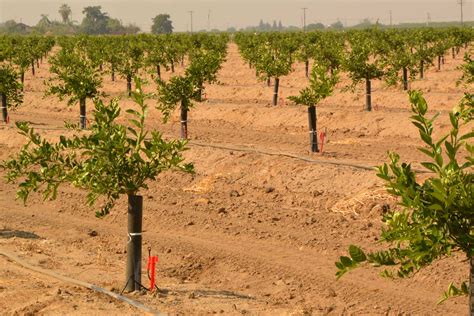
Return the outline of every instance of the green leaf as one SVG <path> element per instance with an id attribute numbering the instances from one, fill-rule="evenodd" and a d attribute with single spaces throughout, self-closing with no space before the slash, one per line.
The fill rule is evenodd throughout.
<path id="1" fill-rule="evenodd" d="M 350 245 L 349 249 L 349 253 L 353 261 L 357 263 L 361 263 L 367 260 L 367 258 L 364 252 L 359 247 L 352 245 Z"/>

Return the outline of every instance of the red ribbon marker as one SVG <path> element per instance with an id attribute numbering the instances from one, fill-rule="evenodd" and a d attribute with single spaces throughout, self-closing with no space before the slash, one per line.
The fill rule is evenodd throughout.
<path id="1" fill-rule="evenodd" d="M 150 256 L 152 257 L 148 257 L 148 265 L 147 270 L 149 271 L 150 275 L 150 291 L 153 292 L 155 288 L 155 275 L 156 265 L 158 262 L 158 256 Z"/>
<path id="2" fill-rule="evenodd" d="M 323 152 L 324 142 L 326 134 L 325 132 L 321 132 L 320 134 L 321 148 L 321 153 Z"/>
<path id="3" fill-rule="evenodd" d="M 279 99 L 280 103 L 280 105 L 285 105 L 285 101 L 284 97 L 280 97 L 280 101 Z"/>

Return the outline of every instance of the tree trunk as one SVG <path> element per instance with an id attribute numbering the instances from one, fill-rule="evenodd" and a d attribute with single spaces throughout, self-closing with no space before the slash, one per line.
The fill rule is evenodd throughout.
<path id="1" fill-rule="evenodd" d="M 403 67 L 403 88 L 404 90 L 408 90 L 408 71 L 406 67 Z"/>
<path id="2" fill-rule="evenodd" d="M 173 74 L 175 72 L 174 63 L 171 63 L 171 70 Z"/>
<path id="3" fill-rule="evenodd" d="M 278 99 L 279 83 L 279 78 L 275 78 L 275 82 L 273 98 L 273 104 L 275 107 L 278 103 Z"/>
<path id="4" fill-rule="evenodd" d="M 86 129 L 87 126 L 86 121 L 86 100 L 87 99 L 83 98 L 79 100 L 80 104 L 80 128 L 82 129 Z"/>
<path id="5" fill-rule="evenodd" d="M 443 54 L 441 58 L 442 64 L 443 66 L 445 63 L 445 57 Z"/>
<path id="6" fill-rule="evenodd" d="M 127 75 L 127 88 L 128 96 L 131 96 L 132 83 L 131 80 L 132 82 L 132 77 L 131 75 Z"/>
<path id="7" fill-rule="evenodd" d="M 111 79 L 113 83 L 115 80 L 115 70 L 113 62 L 111 65 Z"/>
<path id="8" fill-rule="evenodd" d="M 198 93 L 197 100 L 198 102 L 202 102 L 202 98 L 203 90 L 204 90 L 203 85 L 202 83 L 198 83 Z"/>
<path id="9" fill-rule="evenodd" d="M 161 79 L 161 69 L 159 64 L 157 64 L 156 67 L 157 75 L 158 79 Z"/>
<path id="10" fill-rule="evenodd" d="M 185 101 L 181 101 L 181 114 L 180 118 L 181 128 L 181 138 L 184 139 L 188 139 L 188 130 L 187 126 L 188 110 L 187 105 Z"/>
<path id="11" fill-rule="evenodd" d="M 474 256 L 471 256 L 470 259 L 470 284 L 469 303 L 469 314 L 470 316 L 474 316 Z"/>
<path id="12" fill-rule="evenodd" d="M 438 56 L 438 71 L 442 70 L 441 69 L 441 61 L 442 63 L 441 58 L 442 60 L 441 56 Z"/>
<path id="13" fill-rule="evenodd" d="M 40 67 L 39 61 L 37 58 L 36 62 L 38 70 Z"/>
<path id="14" fill-rule="evenodd" d="M 372 110 L 371 87 L 371 82 L 369 78 L 366 78 L 366 109 L 367 111 L 371 111 Z"/>
<path id="15" fill-rule="evenodd" d="M 423 59 L 420 63 L 420 79 L 424 79 L 424 62 Z"/>
<path id="16" fill-rule="evenodd" d="M 99 66 L 99 70 L 102 71 L 103 71 L 103 66 L 102 62 Z"/>
<path id="17" fill-rule="evenodd" d="M 23 71 L 22 70 L 20 76 L 22 87 L 22 91 L 24 91 L 24 86 L 23 88 L 25 77 L 25 72 Z"/>
<path id="18" fill-rule="evenodd" d="M 455 47 L 452 47 L 452 58 L 455 59 L 456 58 Z"/>
<path id="19" fill-rule="evenodd" d="M 35 76 L 35 69 L 34 60 L 32 60 L 31 63 L 32 71 L 32 75 Z"/>
<path id="20" fill-rule="evenodd" d="M 140 290 L 141 284 L 141 258 L 142 236 L 142 223 L 143 201 L 142 196 L 130 194 L 128 196 L 128 236 L 127 251 L 126 274 L 126 284 L 125 291 L 130 292 Z"/>
<path id="21" fill-rule="evenodd" d="M 7 102 L 7 98 L 6 94 L 2 93 L 0 93 L 2 102 L 2 114 L 3 120 L 6 124 L 8 121 L 8 115 Z"/>
<path id="22" fill-rule="evenodd" d="M 271 85 L 271 78 L 267 78 L 267 86 L 270 87 Z"/>
<path id="23" fill-rule="evenodd" d="M 305 63 L 305 74 L 306 78 L 309 78 L 309 60 L 306 60 Z"/>
<path id="24" fill-rule="evenodd" d="M 308 107 L 308 120 L 309 126 L 310 142 L 311 152 L 319 152 L 318 145 L 317 133 L 317 129 L 316 106 L 312 105 Z"/>

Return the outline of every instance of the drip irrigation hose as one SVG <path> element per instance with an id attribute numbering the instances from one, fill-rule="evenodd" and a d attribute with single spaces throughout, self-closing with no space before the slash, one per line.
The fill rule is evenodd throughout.
<path id="1" fill-rule="evenodd" d="M 326 164 L 330 165 L 352 167 L 352 168 L 370 171 L 374 171 L 377 166 L 370 166 L 345 162 L 344 161 L 340 162 L 326 160 L 316 159 L 300 156 L 294 154 L 282 152 L 274 152 L 265 150 L 261 150 L 245 147 L 237 147 L 218 145 L 207 143 L 201 143 L 190 140 L 188 140 L 188 144 L 192 146 L 213 148 L 233 151 L 246 152 L 250 153 L 267 155 L 272 156 L 280 156 L 299 160 L 311 163 L 320 164 Z M 416 173 L 425 174 L 433 173 L 431 171 L 413 168 L 412 171 L 415 171 Z M 65 128 L 55 128 L 39 127 L 35 127 L 35 129 L 50 130 L 70 130 Z"/>
<path id="2" fill-rule="evenodd" d="M 139 309 L 147 314 L 160 316 L 161 315 L 165 315 L 146 306 L 139 302 L 122 295 L 117 294 L 113 292 L 92 284 L 65 276 L 63 276 L 54 272 L 34 266 L 26 262 L 15 255 L 0 249 L 0 255 L 1 255 L 18 264 L 28 269 L 51 277 L 65 282 L 74 284 L 83 287 L 87 288 L 93 291 L 107 295 L 118 300 L 129 304 Z"/>
<path id="3" fill-rule="evenodd" d="M 375 171 L 377 166 L 370 166 L 358 164 L 347 162 L 339 162 L 326 160 L 316 159 L 300 156 L 294 154 L 281 152 L 275 152 L 264 150 L 260 150 L 251 148 L 226 146 L 209 144 L 195 142 L 193 141 L 188 141 L 189 145 L 194 146 L 203 147 L 207 147 L 226 150 L 243 152 L 261 154 L 272 156 L 280 156 L 300 160 L 311 163 L 322 164 L 326 164 L 330 165 L 351 167 L 356 169 L 360 169 L 370 171 Z M 416 169 L 411 169 L 418 173 L 432 173 L 431 171 Z"/>

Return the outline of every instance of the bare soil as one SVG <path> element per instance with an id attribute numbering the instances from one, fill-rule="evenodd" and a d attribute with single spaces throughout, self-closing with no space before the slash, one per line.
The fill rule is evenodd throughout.
<path id="1" fill-rule="evenodd" d="M 341 92 L 341 88 L 350 82 L 344 77 L 335 94 L 318 106 L 318 128 L 327 134 L 323 153 L 310 154 L 306 108 L 293 105 L 286 101 L 275 107 L 270 106 L 273 88 L 256 80 L 254 72 L 240 59 L 236 45 L 230 44 L 228 58 L 219 75 L 219 83 L 206 87 L 207 101 L 195 105 L 190 114 L 189 130 L 191 141 L 185 157 L 195 163 L 196 175 L 166 172 L 144 192 L 144 284 L 148 285 L 145 268 L 148 246 L 159 259 L 157 269 L 159 294 L 137 293 L 129 296 L 151 307 L 169 315 L 246 314 L 280 315 L 462 315 L 468 311 L 466 298 L 452 299 L 441 305 L 435 304 L 450 282 L 468 279 L 468 266 L 463 257 L 458 255 L 440 261 L 409 279 L 388 280 L 380 277 L 377 269 L 361 268 L 336 281 L 334 263 L 353 243 L 375 250 L 382 225 L 381 216 L 384 209 L 396 207 L 396 200 L 384 192 L 383 184 L 369 168 L 387 161 L 387 150 L 394 150 L 417 168 L 424 157 L 416 148 L 419 143 L 417 132 L 411 124 L 408 97 L 399 87 L 388 87 L 379 82 L 373 82 L 375 111 L 365 112 L 363 86 L 354 92 Z M 15 186 L 1 181 L 0 190 L 0 250 L 12 252 L 31 264 L 118 292 L 124 287 L 126 231 L 126 200 L 122 198 L 107 218 L 94 218 L 94 210 L 84 205 L 85 193 L 71 187 L 62 187 L 56 201 L 44 201 L 34 194 L 25 206 L 15 199 Z M 94 315 L 121 314 L 141 314 L 139 310 L 108 297 L 26 269 L 0 256 L 0 309 L 2 314 Z M 78 122 L 79 110 L 53 97 L 44 97 L 44 80 L 50 77 L 46 61 L 34 76 L 26 74 L 25 104 L 11 114 L 11 123 L 0 125 L 0 160 L 19 150 L 26 140 L 14 128 L 14 121 L 29 121 L 43 135 L 51 139 L 72 132 L 62 129 L 64 121 Z M 438 136 L 449 129 L 448 111 L 460 100 L 466 88 L 456 86 L 461 60 L 459 55 L 454 61 L 448 56 L 441 72 L 431 68 L 426 72 L 426 78 L 412 83 L 410 87 L 424 91 L 432 112 L 442 112 L 436 126 Z M 303 64 L 296 64 L 294 73 L 281 79 L 281 94 L 283 98 L 296 93 L 307 84 Z M 178 112 L 164 125 L 157 110 L 151 109 L 149 123 L 169 137 L 179 137 Z M 111 97 L 121 97 L 124 109 L 133 105 L 125 96 L 126 81 L 121 77 L 115 82 L 104 76 L 104 91 Z M 88 114 L 93 109 L 89 101 Z M 152 108 L 156 100 L 149 100 Z M 151 82 L 147 89 L 154 90 Z"/>

